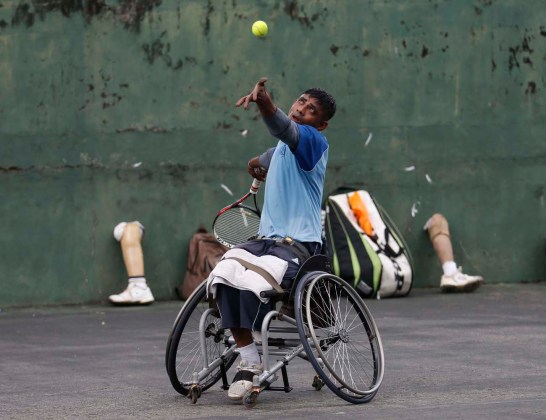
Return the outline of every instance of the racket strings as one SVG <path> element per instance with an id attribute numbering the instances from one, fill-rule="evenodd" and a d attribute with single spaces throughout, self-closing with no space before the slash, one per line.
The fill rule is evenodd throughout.
<path id="1" fill-rule="evenodd" d="M 224 242 L 233 246 L 244 242 L 258 233 L 260 221 L 260 217 L 253 211 L 240 207 L 236 207 L 228 210 L 219 216 L 218 217 L 214 225 L 214 232 L 218 238 Z"/>

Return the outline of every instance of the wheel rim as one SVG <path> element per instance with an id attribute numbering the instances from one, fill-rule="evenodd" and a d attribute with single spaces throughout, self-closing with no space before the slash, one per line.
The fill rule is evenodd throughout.
<path id="1" fill-rule="evenodd" d="M 372 317 L 365 305 L 355 291 L 343 281 L 334 276 L 327 274 L 322 274 L 310 281 L 304 294 L 305 310 L 308 322 L 308 327 L 315 351 L 320 359 L 327 369 L 330 379 L 338 389 L 348 391 L 358 397 L 366 396 L 376 392 L 381 383 L 383 374 L 383 353 L 381 341 Z"/>
<path id="2" fill-rule="evenodd" d="M 193 373 L 201 371 L 205 365 L 205 361 L 201 349 L 199 326 L 203 321 L 205 335 L 204 339 L 208 362 L 210 363 L 221 356 L 226 348 L 225 337 L 228 330 L 221 329 L 221 320 L 217 309 L 210 311 L 208 301 L 206 301 L 206 291 L 204 283 L 187 300 L 176 322 L 179 336 L 175 334 L 170 345 L 177 348 L 170 350 L 171 354 L 167 369 L 173 385 L 175 389 L 185 395 L 189 392 L 189 389 L 193 382 Z M 199 382 L 204 391 L 219 380 L 221 376 L 221 371 L 219 367 L 214 369 L 204 378 Z M 226 370 L 231 366 L 237 355 L 226 358 Z"/>

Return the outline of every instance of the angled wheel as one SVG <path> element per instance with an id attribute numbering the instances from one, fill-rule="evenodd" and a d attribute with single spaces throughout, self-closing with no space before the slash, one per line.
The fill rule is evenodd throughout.
<path id="1" fill-rule="evenodd" d="M 384 358 L 381 340 L 372 316 L 362 299 L 350 285 L 339 277 L 323 272 L 312 272 L 305 275 L 297 285 L 295 297 L 295 314 L 299 333 L 309 360 L 320 377 L 333 392 L 345 400 L 355 404 L 365 403 L 372 400 L 381 384 L 384 370 Z"/>
<path id="2" fill-rule="evenodd" d="M 206 284 L 204 281 L 186 301 L 183 307 L 178 315 L 168 340 L 166 351 L 166 366 L 169 378 L 174 389 L 183 395 L 187 396 L 193 383 L 193 373 L 201 371 L 205 366 L 205 358 L 201 348 L 201 337 L 204 337 L 206 356 L 208 364 L 219 358 L 227 347 L 226 341 L 228 330 L 222 329 L 218 310 L 214 304 L 212 310 L 206 298 Z M 219 365 L 211 371 L 199 384 L 203 391 L 215 384 L 223 376 Z M 226 371 L 233 363 L 237 356 L 233 353 L 225 359 Z M 200 322 L 204 328 L 200 332 Z"/>

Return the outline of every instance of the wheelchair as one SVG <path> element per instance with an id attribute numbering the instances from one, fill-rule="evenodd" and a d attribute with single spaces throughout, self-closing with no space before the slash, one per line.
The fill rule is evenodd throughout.
<path id="1" fill-rule="evenodd" d="M 289 386 L 287 367 L 296 357 L 309 361 L 316 372 L 311 385 L 318 391 L 325 385 L 339 397 L 353 404 L 367 403 L 374 398 L 382 382 L 384 371 L 384 354 L 379 332 L 370 312 L 361 297 L 347 282 L 331 273 L 330 262 L 325 255 L 314 255 L 303 263 L 289 290 L 277 291 L 273 290 L 262 292 L 261 296 L 270 298 L 276 303 L 263 321 L 261 332 L 261 342 L 257 342 L 264 370 L 262 374 L 254 376 L 252 389 L 243 397 L 243 404 L 248 408 L 253 408 L 263 390 L 289 392 L 293 389 Z M 171 383 L 175 390 L 196 403 L 204 392 L 220 380 L 225 391 L 229 388 L 227 373 L 238 356 L 237 346 L 228 329 L 223 329 L 219 312 L 214 301 L 207 299 L 205 280 L 185 302 L 176 319 L 168 339 L 166 351 L 166 368 Z M 280 372 L 284 386 L 272 386 L 279 378 Z"/>

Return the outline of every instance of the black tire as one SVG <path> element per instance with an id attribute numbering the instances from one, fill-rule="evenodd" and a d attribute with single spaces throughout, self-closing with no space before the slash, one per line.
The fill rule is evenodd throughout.
<path id="1" fill-rule="evenodd" d="M 347 401 L 356 404 L 367 403 L 373 399 L 382 381 L 384 369 L 384 358 L 381 340 L 375 323 L 371 314 L 360 296 L 349 284 L 340 278 L 324 272 L 312 272 L 305 275 L 297 285 L 295 299 L 295 315 L 299 334 L 309 361 L 327 386 L 337 395 Z"/>
<path id="2" fill-rule="evenodd" d="M 192 381 L 193 372 L 200 372 L 203 368 L 203 356 L 201 351 L 199 325 L 201 317 L 209 308 L 209 303 L 206 299 L 206 282 L 202 282 L 186 301 L 176 319 L 167 343 L 166 354 L 166 366 L 168 375 L 172 385 L 176 391 L 187 397 Z M 229 330 L 225 330 L 220 327 L 221 321 L 217 307 L 214 304 L 214 309 L 206 317 L 206 330 L 205 335 L 208 364 L 220 357 L 226 348 L 225 338 Z M 218 367 L 200 382 L 203 391 L 209 388 L 221 379 L 221 369 Z M 232 354 L 225 361 L 226 372 L 237 358 L 237 354 Z"/>

